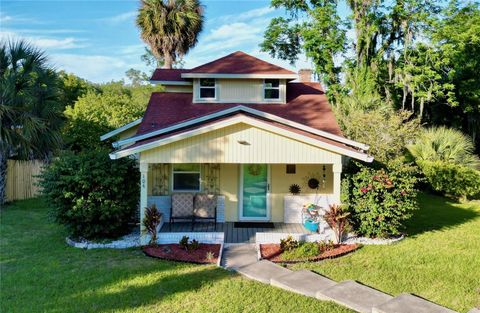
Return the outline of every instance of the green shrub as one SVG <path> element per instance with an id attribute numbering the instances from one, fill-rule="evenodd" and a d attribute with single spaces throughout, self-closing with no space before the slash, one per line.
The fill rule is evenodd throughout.
<path id="1" fill-rule="evenodd" d="M 456 164 L 478 170 L 480 167 L 480 158 L 475 153 L 475 149 L 474 144 L 470 137 L 469 137 L 458 130 L 444 127 L 437 127 L 423 130 L 415 143 L 407 146 L 410 155 L 415 161 L 418 164 L 423 161 L 440 161 L 448 163 Z"/>
<path id="2" fill-rule="evenodd" d="M 283 239 L 280 240 L 280 247 L 282 251 L 288 251 L 298 247 L 299 244 L 297 240 L 294 240 L 292 236 L 290 234 L 287 238 Z"/>
<path id="3" fill-rule="evenodd" d="M 411 217 L 411 212 L 418 208 L 416 197 L 417 193 L 415 186 L 418 181 L 416 175 L 418 171 L 417 167 L 409 164 L 404 164 L 400 161 L 392 161 L 386 169 L 377 170 L 357 164 L 360 168 L 359 172 L 348 177 L 349 183 L 345 183 L 350 189 L 348 193 L 348 208 L 352 213 L 350 217 L 354 229 L 358 234 L 370 237 L 387 237 L 393 235 L 398 235 L 403 227 L 403 222 Z"/>
<path id="4" fill-rule="evenodd" d="M 189 241 L 189 237 L 188 236 L 184 236 L 180 239 L 179 244 L 179 246 L 187 251 L 191 251 L 196 250 L 199 248 L 200 244 L 200 242 L 195 239 Z"/>
<path id="5" fill-rule="evenodd" d="M 180 239 L 179 244 L 179 246 L 184 249 L 187 250 L 188 250 L 189 241 L 189 237 L 188 236 L 184 236 Z"/>
<path id="6" fill-rule="evenodd" d="M 134 221 L 134 216 L 137 209 L 139 193 L 139 174 L 134 161 L 127 158 L 113 161 L 109 159 L 107 150 L 92 150 L 76 154 L 69 152 L 63 153 L 49 165 L 41 175 L 40 184 L 43 193 L 49 201 L 53 209 L 52 214 L 58 222 L 66 226 L 71 235 L 88 239 L 95 238 L 114 238 L 126 233 L 130 222 Z"/>
<path id="7" fill-rule="evenodd" d="M 287 250 L 282 253 L 282 259 L 287 261 L 292 260 L 299 260 L 311 258 L 316 256 L 320 254 L 320 248 L 317 242 L 301 242 L 297 247 L 290 250 Z"/>
<path id="8" fill-rule="evenodd" d="M 420 161 L 418 163 L 428 182 L 434 190 L 450 195 L 461 198 L 472 197 L 480 194 L 480 171 L 468 167 L 446 162 L 438 161 L 430 162 L 432 161 Z"/>

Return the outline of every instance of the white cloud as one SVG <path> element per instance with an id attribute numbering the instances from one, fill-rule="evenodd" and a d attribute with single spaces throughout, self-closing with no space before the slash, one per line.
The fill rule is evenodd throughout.
<path id="1" fill-rule="evenodd" d="M 66 54 L 52 54 L 51 59 L 55 67 L 72 73 L 93 82 L 105 82 L 113 80 L 119 80 L 124 78 L 126 71 L 130 68 L 145 70 L 142 64 L 133 64 L 121 58 L 101 55 L 88 55 Z"/>
<path id="2" fill-rule="evenodd" d="M 5 23 L 9 22 L 13 20 L 13 17 L 5 14 L 2 12 L 0 12 L 0 23 Z"/>
<path id="3" fill-rule="evenodd" d="M 6 41 L 7 40 L 19 39 L 23 39 L 37 47 L 43 49 L 55 49 L 60 50 L 78 48 L 86 47 L 87 46 L 84 40 L 78 39 L 73 37 L 57 38 L 37 36 L 33 36 L 25 35 L 21 34 L 16 31 L 8 30 L 0 31 L 0 40 Z"/>
<path id="4" fill-rule="evenodd" d="M 254 9 L 237 14 L 233 15 L 224 15 L 217 18 L 211 20 L 211 21 L 216 22 L 216 21 L 225 22 L 234 22 L 250 20 L 250 19 L 262 17 L 271 13 L 276 10 L 274 8 L 270 7 L 266 6 L 268 7 L 265 7 Z"/>
<path id="5" fill-rule="evenodd" d="M 137 15 L 137 11 L 130 11 L 124 13 L 109 17 L 103 18 L 100 20 L 111 24 L 117 24 L 132 20 Z"/>

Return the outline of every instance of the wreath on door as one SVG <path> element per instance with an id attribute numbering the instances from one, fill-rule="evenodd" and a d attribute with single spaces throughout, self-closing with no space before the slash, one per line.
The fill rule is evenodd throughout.
<path id="1" fill-rule="evenodd" d="M 253 165 L 249 165 L 247 169 L 248 169 L 248 173 L 252 176 L 256 176 L 260 175 L 262 169 L 260 165 L 256 164 L 251 164 Z"/>

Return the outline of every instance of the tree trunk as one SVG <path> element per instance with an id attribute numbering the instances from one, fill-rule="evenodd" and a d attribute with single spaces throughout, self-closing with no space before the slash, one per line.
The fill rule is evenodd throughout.
<path id="1" fill-rule="evenodd" d="M 420 120 L 421 120 L 423 115 L 424 107 L 424 100 L 425 99 L 421 98 L 420 103 L 420 114 L 419 112 Z"/>
<path id="2" fill-rule="evenodd" d="M 4 151 L 0 151 L 0 209 L 1 209 L 6 200 L 6 192 L 7 172 L 7 155 Z"/>
<path id="3" fill-rule="evenodd" d="M 173 58 L 172 54 L 168 52 L 164 52 L 164 63 L 163 68 L 166 69 L 172 69 L 173 65 Z"/>
<path id="4" fill-rule="evenodd" d="M 405 106 L 407 97 L 407 89 L 405 85 L 403 88 L 402 108 L 402 110 L 405 110 Z"/>

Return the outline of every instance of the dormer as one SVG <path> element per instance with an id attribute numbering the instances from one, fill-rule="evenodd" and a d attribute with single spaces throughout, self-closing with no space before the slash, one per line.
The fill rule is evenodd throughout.
<path id="1" fill-rule="evenodd" d="M 193 92 L 192 99 L 192 103 L 253 103 L 257 104 L 266 103 L 277 103 L 282 104 L 286 103 L 286 86 L 289 81 L 299 78 L 297 74 L 291 71 L 238 51 L 216 60 L 189 70 L 176 71 L 174 75 L 175 81 L 161 82 L 162 84 L 167 86 L 167 91 L 180 90 L 179 86 L 190 86 L 189 92 Z M 161 79 L 165 80 L 168 75 L 163 74 Z M 173 70 L 156 70 L 159 71 L 175 71 Z M 182 87 L 182 91 L 187 89 Z"/>

